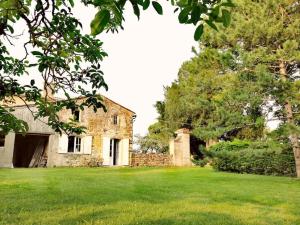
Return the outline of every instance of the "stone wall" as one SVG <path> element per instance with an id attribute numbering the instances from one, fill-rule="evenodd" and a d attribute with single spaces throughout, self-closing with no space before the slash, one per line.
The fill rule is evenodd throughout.
<path id="1" fill-rule="evenodd" d="M 147 154 L 143 153 L 133 153 L 132 152 L 131 157 L 130 165 L 134 167 L 141 166 L 172 166 L 172 156 L 168 154 L 150 153 Z"/>
<path id="2" fill-rule="evenodd" d="M 103 165 L 103 160 L 98 151 L 92 150 L 92 154 L 83 154 L 63 153 L 64 154 L 59 153 L 53 154 L 51 155 L 52 159 L 48 161 L 47 167 L 57 167 L 55 166 L 62 167 L 60 166 L 67 167 L 98 167 Z M 55 160 L 53 160 L 53 155 L 54 157 Z"/>

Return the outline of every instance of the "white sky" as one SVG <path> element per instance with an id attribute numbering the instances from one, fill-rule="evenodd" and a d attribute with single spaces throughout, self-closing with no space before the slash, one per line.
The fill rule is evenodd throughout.
<path id="1" fill-rule="evenodd" d="M 102 91 L 101 93 L 124 106 L 136 112 L 137 117 L 134 123 L 134 133 L 145 134 L 149 125 L 153 123 L 158 115 L 154 107 L 155 102 L 163 99 L 163 87 L 169 84 L 176 79 L 178 70 L 183 62 L 191 58 L 193 55 L 191 51 L 192 46 L 197 46 L 197 43 L 193 40 L 194 26 L 190 25 L 182 25 L 178 23 L 177 14 L 172 13 L 174 9 L 168 1 L 161 1 L 165 15 L 158 15 L 151 6 L 146 11 L 142 11 L 140 20 L 134 15 L 130 6 L 125 11 L 125 17 L 124 30 L 114 34 L 103 33 L 97 37 L 104 42 L 103 48 L 109 55 L 102 63 L 102 69 L 104 73 L 104 77 L 109 87 L 109 92 Z M 83 24 L 84 33 L 89 33 L 90 29 L 89 25 L 96 12 L 95 8 L 87 8 L 77 2 L 75 5 L 74 14 Z M 11 53 L 20 58 L 24 56 L 23 44 L 25 37 L 21 36 L 14 47 L 10 48 Z M 31 78 L 25 77 L 21 79 L 24 83 L 29 83 L 30 79 L 35 78 L 37 84 L 42 83 L 35 69 L 29 72 Z M 24 24 L 20 23 L 15 27 L 15 34 L 27 33 Z"/>
<path id="2" fill-rule="evenodd" d="M 161 1 L 165 14 L 161 16 L 156 13 L 151 6 L 146 11 L 142 11 L 140 21 L 135 17 L 131 8 L 125 11 L 125 16 L 124 31 L 120 30 L 119 34 L 102 34 L 98 37 L 104 42 L 104 50 L 110 55 L 104 60 L 102 69 L 105 75 L 105 79 L 109 87 L 109 91 L 103 94 L 112 99 L 136 112 L 137 118 L 134 124 L 134 134 L 138 133 L 143 134 L 147 132 L 148 126 L 154 122 L 157 116 L 156 110 L 153 106 L 157 100 L 163 100 L 163 87 L 169 84 L 176 79 L 178 70 L 183 62 L 193 56 L 191 50 L 192 46 L 197 46 L 197 43 L 193 40 L 194 28 L 193 26 L 182 25 L 178 23 L 177 14 L 173 13 L 174 8 L 166 1 Z M 81 15 L 79 18 L 83 21 L 89 21 L 84 26 L 85 31 L 89 33 L 89 23 L 92 19 L 94 15 L 90 10 L 83 7 L 76 7 L 76 15 Z"/>

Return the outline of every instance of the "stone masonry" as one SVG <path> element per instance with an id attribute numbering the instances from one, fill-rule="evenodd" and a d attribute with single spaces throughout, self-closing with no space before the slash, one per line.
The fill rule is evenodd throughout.
<path id="1" fill-rule="evenodd" d="M 131 156 L 131 166 L 135 167 L 140 166 L 172 166 L 172 156 L 168 154 L 148 153 L 150 154 L 138 153 L 132 153 Z"/>

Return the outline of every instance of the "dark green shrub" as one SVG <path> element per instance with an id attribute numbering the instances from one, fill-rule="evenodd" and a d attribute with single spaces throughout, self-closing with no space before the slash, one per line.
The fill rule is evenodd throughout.
<path id="1" fill-rule="evenodd" d="M 245 144 L 243 148 L 241 144 L 240 147 L 231 147 L 233 146 L 238 146 L 229 142 L 225 142 L 217 144 L 222 146 L 214 146 L 214 148 L 210 148 L 209 151 L 213 159 L 212 165 L 216 169 L 222 171 L 226 171 L 240 173 L 248 173 L 269 175 L 288 176 L 295 176 L 295 163 L 292 149 L 290 145 L 286 143 L 282 144 L 272 141 L 266 142 L 248 142 L 248 146 Z"/>
<path id="2" fill-rule="evenodd" d="M 234 151 L 247 148 L 252 143 L 249 141 L 243 140 L 239 140 L 237 139 L 230 142 L 219 142 L 218 144 L 214 145 L 209 148 L 209 153 L 210 151 L 214 152 L 227 151 Z"/>
<path id="3" fill-rule="evenodd" d="M 207 158 L 199 159 L 193 159 L 192 161 L 194 165 L 202 167 L 206 166 L 210 161 L 210 159 L 206 157 Z"/>

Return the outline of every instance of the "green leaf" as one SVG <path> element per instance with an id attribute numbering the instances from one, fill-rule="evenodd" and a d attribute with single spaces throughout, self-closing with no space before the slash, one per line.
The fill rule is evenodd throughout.
<path id="1" fill-rule="evenodd" d="M 143 10 L 145 10 L 149 7 L 150 3 L 150 0 L 145 0 L 143 3 Z"/>
<path id="2" fill-rule="evenodd" d="M 118 5 L 121 7 L 119 8 L 123 8 L 127 0 L 119 0 L 118 3 Z"/>
<path id="3" fill-rule="evenodd" d="M 178 18 L 179 22 L 182 23 L 186 23 L 188 19 L 188 16 L 191 10 L 190 7 L 186 7 L 188 8 L 185 8 L 179 13 Z"/>
<path id="4" fill-rule="evenodd" d="M 210 27 L 217 31 L 218 31 L 218 29 L 216 25 L 210 20 L 206 20 L 208 21 L 205 21 Z"/>
<path id="5" fill-rule="evenodd" d="M 194 36 L 194 40 L 196 41 L 200 40 L 201 37 L 203 33 L 204 28 L 203 24 L 202 24 L 198 26 L 195 31 Z"/>
<path id="6" fill-rule="evenodd" d="M 74 0 L 69 0 L 70 5 L 73 7 L 74 7 Z"/>
<path id="7" fill-rule="evenodd" d="M 191 21 L 196 25 L 200 18 L 201 12 L 200 7 L 197 6 L 193 8 L 191 14 Z"/>
<path id="8" fill-rule="evenodd" d="M 92 21 L 90 26 L 91 28 L 91 34 L 95 36 L 102 32 L 104 30 L 110 19 L 110 12 L 108 10 L 104 9 L 102 10 L 101 10 L 96 14 L 94 19 Z"/>
<path id="9" fill-rule="evenodd" d="M 55 2 L 57 6 L 61 6 L 62 4 L 62 0 L 56 0 Z"/>
<path id="10" fill-rule="evenodd" d="M 181 0 L 176 2 L 177 6 L 181 7 L 185 7 L 189 5 L 188 0 Z"/>
<path id="11" fill-rule="evenodd" d="M 143 0 L 137 0 L 135 1 L 137 5 L 143 6 Z"/>
<path id="12" fill-rule="evenodd" d="M 158 2 L 154 1 L 153 0 L 152 5 L 158 14 L 161 15 L 163 14 L 163 10 L 162 7 Z"/>
<path id="13" fill-rule="evenodd" d="M 46 68 L 45 67 L 43 64 L 39 64 L 38 68 L 39 72 L 44 72 L 42 71 Z"/>
<path id="14" fill-rule="evenodd" d="M 225 9 L 222 9 L 222 11 L 223 23 L 224 27 L 228 27 L 230 25 L 231 19 L 231 15 L 229 11 Z"/>
<path id="15" fill-rule="evenodd" d="M 40 1 L 37 1 L 37 3 L 35 9 L 36 11 L 40 11 L 42 8 L 43 7 Z"/>
<path id="16" fill-rule="evenodd" d="M 43 56 L 43 54 L 41 52 L 37 51 L 32 51 L 31 53 L 36 56 L 39 57 L 39 56 Z"/>
<path id="17" fill-rule="evenodd" d="M 132 6 L 134 11 L 134 13 L 138 18 L 139 20 L 140 16 L 140 10 L 137 4 L 133 4 Z"/>
<path id="18" fill-rule="evenodd" d="M 14 33 L 14 31 L 13 27 L 8 24 L 7 25 L 8 30 L 9 29 L 11 33 Z"/>
<path id="19" fill-rule="evenodd" d="M 211 14 L 210 15 L 211 17 L 215 19 L 218 18 L 220 10 L 220 6 L 218 6 L 213 9 Z"/>

